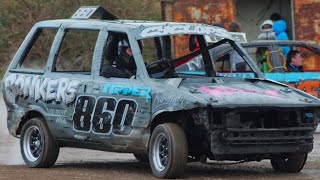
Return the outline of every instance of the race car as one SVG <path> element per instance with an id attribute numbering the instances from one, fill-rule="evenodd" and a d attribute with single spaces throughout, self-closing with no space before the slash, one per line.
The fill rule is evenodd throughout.
<path id="1" fill-rule="evenodd" d="M 182 176 L 188 160 L 199 161 L 208 158 L 212 160 L 255 161 L 269 158 L 274 169 L 281 172 L 300 172 L 313 146 L 313 134 L 319 122 L 320 101 L 315 97 L 290 86 L 266 79 L 246 51 L 230 35 L 225 29 L 204 24 L 144 21 L 136 20 L 121 20 L 101 7 L 82 7 L 69 19 L 48 20 L 36 23 L 23 41 L 6 72 L 2 82 L 2 92 L 8 112 L 7 123 L 9 131 L 13 136 L 20 138 L 21 154 L 28 167 L 50 167 L 55 164 L 61 147 L 73 147 L 134 154 L 137 159 L 143 162 L 149 162 L 154 176 L 162 178 L 177 178 Z M 219 54 L 229 48 L 235 50 L 233 55 L 241 58 L 241 67 L 245 69 L 248 76 L 244 77 L 236 73 L 217 72 Z M 174 42 L 181 39 L 189 40 L 193 38 L 198 44 L 198 48 L 175 46 Z M 181 70 L 176 64 L 187 59 L 187 69 Z M 192 68 L 202 66 L 204 71 L 202 75 L 197 74 Z M 217 42 L 209 45 L 205 37 L 215 38 Z M 178 50 L 185 54 L 176 55 Z"/>

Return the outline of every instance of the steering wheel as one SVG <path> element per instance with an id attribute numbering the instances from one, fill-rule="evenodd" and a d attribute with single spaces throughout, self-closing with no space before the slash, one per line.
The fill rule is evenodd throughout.
<path id="1" fill-rule="evenodd" d="M 170 75 L 169 72 L 172 71 L 173 65 L 172 67 L 171 60 L 167 58 L 163 58 L 159 60 L 158 60 L 146 65 L 146 68 L 148 72 L 152 78 L 160 78 L 167 77 L 168 73 L 170 77 Z"/>

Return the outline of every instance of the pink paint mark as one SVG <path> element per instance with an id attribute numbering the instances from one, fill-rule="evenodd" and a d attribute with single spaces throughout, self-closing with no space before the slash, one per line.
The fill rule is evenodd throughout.
<path id="1" fill-rule="evenodd" d="M 221 86 L 218 86 L 211 89 L 208 87 L 202 87 L 198 88 L 198 90 L 204 93 L 209 94 L 209 95 L 218 97 L 219 96 L 223 96 L 237 94 L 241 93 L 252 94 L 256 94 L 272 96 L 277 97 L 279 96 L 279 94 L 277 90 L 273 90 L 259 91 L 244 89 L 238 89 Z"/>

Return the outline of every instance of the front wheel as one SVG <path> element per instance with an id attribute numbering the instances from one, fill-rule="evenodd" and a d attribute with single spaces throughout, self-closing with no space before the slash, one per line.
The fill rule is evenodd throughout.
<path id="1" fill-rule="evenodd" d="M 297 154 L 299 153 L 293 153 L 295 154 L 291 154 L 280 156 L 275 157 L 271 159 L 271 164 L 273 168 L 275 171 L 284 172 L 297 173 L 301 171 L 305 164 L 307 157 L 307 153 Z"/>
<path id="2" fill-rule="evenodd" d="M 60 147 L 56 145 L 56 144 L 53 140 L 51 135 L 43 119 L 39 118 L 33 118 L 28 121 L 23 125 L 21 133 L 20 142 L 21 153 L 24 160 L 26 164 L 30 167 L 48 167 L 53 166 L 57 159 L 59 153 Z"/>
<path id="3" fill-rule="evenodd" d="M 183 130 L 179 125 L 172 123 L 165 123 L 157 126 L 152 133 L 149 146 L 149 158 L 152 171 L 155 176 L 161 178 L 177 178 L 183 175 L 187 160 L 188 150 L 187 141 L 186 136 Z"/>

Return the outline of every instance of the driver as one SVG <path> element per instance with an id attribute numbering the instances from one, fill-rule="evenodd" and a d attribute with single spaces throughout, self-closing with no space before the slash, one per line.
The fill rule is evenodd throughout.
<path id="1" fill-rule="evenodd" d="M 101 72 L 101 75 L 107 78 L 113 77 L 124 78 L 129 78 L 134 77 L 134 76 L 136 72 L 136 65 L 133 56 L 132 50 L 128 42 L 129 42 L 128 39 L 124 39 L 119 42 L 119 49 L 120 53 L 114 58 L 114 63 L 103 68 Z"/>

